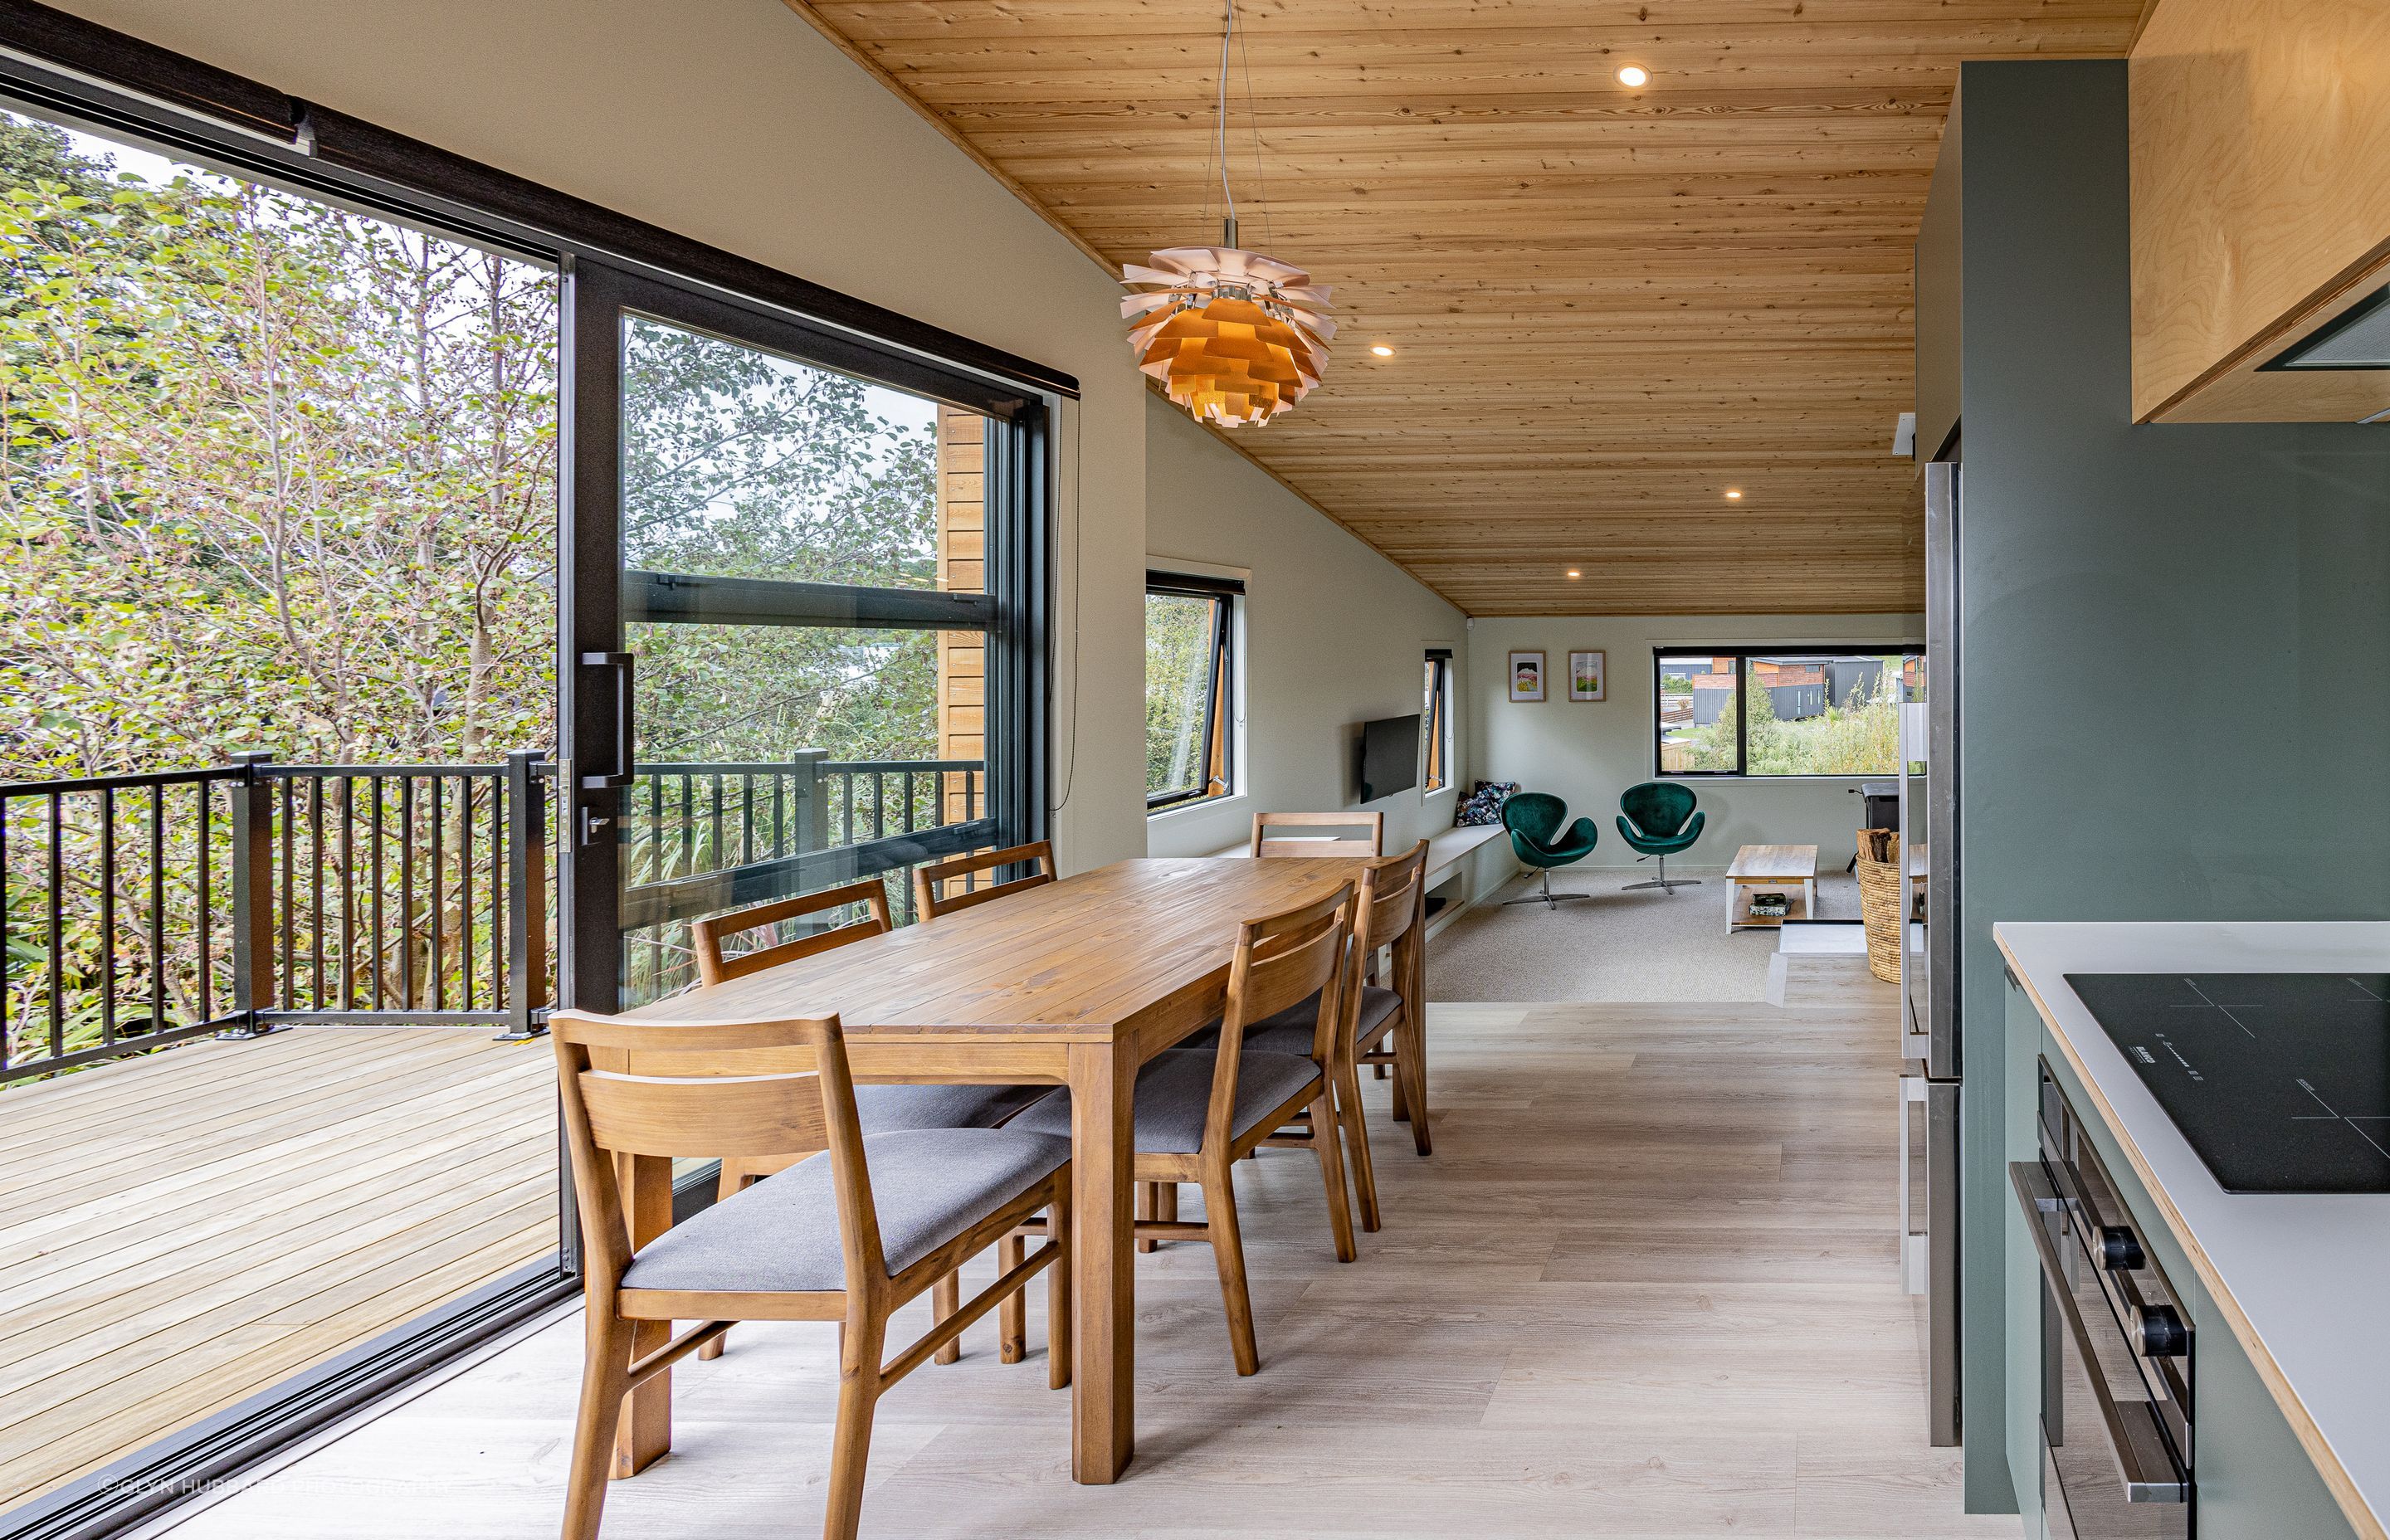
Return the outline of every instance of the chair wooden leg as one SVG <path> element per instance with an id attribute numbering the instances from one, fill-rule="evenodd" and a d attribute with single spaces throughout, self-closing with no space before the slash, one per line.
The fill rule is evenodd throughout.
<path id="1" fill-rule="evenodd" d="M 1388 1071 L 1386 1066 L 1382 1064 L 1372 1065 L 1374 1078 L 1382 1081 L 1388 1078 Z M 1394 1093 L 1399 1097 L 1399 1092 Z"/>
<path id="2" fill-rule="evenodd" d="M 1345 1172 L 1331 1090 L 1324 1084 L 1320 1095 L 1312 1106 L 1313 1144 L 1321 1166 L 1337 1259 L 1344 1264 L 1355 1261 L 1357 1255 L 1346 1190 Z"/>
<path id="3" fill-rule="evenodd" d="M 1423 1025 L 1411 1021 L 1399 1030 L 1395 1037 L 1397 1084 L 1408 1084 L 1407 1099 L 1411 1112 L 1409 1122 L 1418 1156 L 1426 1157 L 1433 1153 L 1428 1106 Z"/>
<path id="4" fill-rule="evenodd" d="M 748 1184 L 748 1177 L 726 1160 L 722 1165 L 718 1175 L 716 1202 L 721 1202 L 737 1194 Z M 726 1346 L 727 1335 L 726 1331 L 700 1347 L 697 1355 L 700 1360 L 715 1360 L 722 1355 Z"/>
<path id="5" fill-rule="evenodd" d="M 1142 1182 L 1136 1185 L 1134 1200 L 1134 1218 L 1140 1222 L 1151 1221 L 1157 1217 L 1160 1183 Z M 1139 1238 L 1134 1245 L 1139 1254 L 1150 1254 L 1157 1251 L 1158 1241 L 1150 1238 Z"/>
<path id="6" fill-rule="evenodd" d="M 585 1330 L 585 1372 L 573 1440 L 562 1534 L 563 1540 L 596 1540 L 609 1482 L 616 1433 L 626 1394 L 633 1350 L 633 1325 L 614 1317 L 610 1309 L 593 1301 L 589 1308 Z"/>
<path id="7" fill-rule="evenodd" d="M 880 1390 L 880 1368 L 886 1322 L 866 1308 L 860 1320 L 853 1320 L 842 1337 L 840 1382 L 823 1534 L 826 1540 L 854 1540 L 858 1529 L 874 1412 Z"/>
<path id="8" fill-rule="evenodd" d="M 1237 1373 L 1245 1377 L 1258 1372 L 1259 1365 L 1247 1276 L 1232 1183 L 1232 1164 L 1225 1161 L 1206 1169 L 1200 1184 L 1204 1203 L 1207 1238 L 1214 1252 Z"/>
<path id="9" fill-rule="evenodd" d="M 1026 1324 L 1024 1290 L 1016 1288 L 1005 1296 L 999 1306 L 999 1355 L 1001 1363 L 1015 1364 L 1025 1358 L 1025 1337 Z M 1024 1257 L 1023 1239 L 1017 1232 L 1000 1237 L 997 1242 L 997 1270 L 1001 1274 L 1020 1264 Z"/>
<path id="10" fill-rule="evenodd" d="M 1058 1185 L 1056 1199 L 1048 1208 L 1049 1228 L 1048 1243 L 1058 1248 L 1055 1261 L 1045 1270 L 1047 1287 L 1049 1388 L 1059 1390 L 1069 1387 L 1073 1365 L 1073 1331 L 1071 1212 L 1068 1183 Z"/>
<path id="11" fill-rule="evenodd" d="M 959 1307 L 959 1271 L 947 1273 L 934 1283 L 932 1290 L 932 1307 L 933 1322 L 942 1323 L 956 1314 Z M 934 1362 L 944 1365 L 958 1362 L 961 1355 L 960 1341 L 958 1337 L 938 1349 L 933 1355 Z"/>
<path id="12" fill-rule="evenodd" d="M 1173 1182 L 1156 1184 L 1155 1200 L 1155 1218 L 1166 1222 L 1176 1222 L 1179 1216 L 1179 1184 Z"/>
<path id="13" fill-rule="evenodd" d="M 1343 1135 L 1351 1147 L 1355 1196 L 1361 1229 L 1373 1234 L 1381 1228 L 1381 1218 L 1356 1066 L 1347 1063 L 1338 1071 L 1336 1097 L 1343 1123 Z"/>

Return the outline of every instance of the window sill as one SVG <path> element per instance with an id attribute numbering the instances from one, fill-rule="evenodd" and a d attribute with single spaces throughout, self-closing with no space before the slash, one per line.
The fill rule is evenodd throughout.
<path id="1" fill-rule="evenodd" d="M 1248 801 L 1245 793 L 1231 793 L 1226 795 L 1188 802 L 1149 811 L 1147 817 L 1150 825 L 1213 812 L 1234 806 L 1241 806 Z"/>

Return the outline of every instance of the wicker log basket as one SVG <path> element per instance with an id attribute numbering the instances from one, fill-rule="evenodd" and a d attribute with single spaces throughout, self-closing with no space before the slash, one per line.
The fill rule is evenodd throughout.
<path id="1" fill-rule="evenodd" d="M 1859 830 L 1857 869 L 1870 969 L 1876 978 L 1892 982 L 1898 982 L 1903 924 L 1908 889 L 1899 859 L 1897 830 L 1889 829 Z"/>

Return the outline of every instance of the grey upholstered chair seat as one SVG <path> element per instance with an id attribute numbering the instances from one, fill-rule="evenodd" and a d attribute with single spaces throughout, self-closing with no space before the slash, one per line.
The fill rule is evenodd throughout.
<path id="1" fill-rule="evenodd" d="M 1003 1123 L 1055 1088 L 1049 1085 L 919 1084 L 860 1084 L 854 1087 L 860 1123 L 866 1134 L 946 1128 L 992 1128 Z"/>
<path id="2" fill-rule="evenodd" d="M 1195 1153 L 1201 1149 L 1215 1063 L 1214 1050 L 1180 1048 L 1160 1054 L 1140 1072 L 1135 1091 L 1134 1149 L 1140 1153 Z M 1310 1058 L 1246 1048 L 1240 1056 L 1239 1084 L 1230 1136 L 1241 1136 L 1320 1074 Z M 1068 1136 L 1071 1105 L 1064 1096 L 1039 1102 L 1009 1126 L 1015 1130 Z"/>
<path id="3" fill-rule="evenodd" d="M 1319 998 L 1316 994 L 1291 1007 L 1249 1025 L 1244 1041 L 1249 1053 L 1256 1049 L 1309 1056 L 1315 1047 Z M 1364 984 L 1357 1020 L 1356 1041 L 1367 1041 L 1399 1009 L 1400 998 L 1394 991 Z"/>
<path id="4" fill-rule="evenodd" d="M 709 1291 L 827 1291 L 846 1288 L 831 1165 L 825 1151 L 748 1187 L 663 1233 L 636 1255 L 623 1278 L 623 1288 Z M 862 1140 L 887 1270 L 893 1277 L 962 1233 L 1068 1162 L 1069 1140 L 1008 1128 L 911 1130 L 868 1135 Z"/>

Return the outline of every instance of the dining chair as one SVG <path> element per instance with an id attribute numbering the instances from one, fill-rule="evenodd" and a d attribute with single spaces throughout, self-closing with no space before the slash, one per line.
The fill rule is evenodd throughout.
<path id="1" fill-rule="evenodd" d="M 710 986 L 884 933 L 893 927 L 884 882 L 875 877 L 816 893 L 769 903 L 692 922 L 692 942 L 701 983 Z M 1053 1090 L 1050 1086 L 908 1084 L 860 1085 L 855 1092 L 862 1126 L 867 1134 L 921 1129 L 999 1126 Z M 845 909 L 861 909 L 861 918 L 795 938 L 726 956 L 724 941 L 799 918 Z M 720 1162 L 716 1200 L 725 1200 L 791 1162 L 786 1157 L 723 1157 Z M 950 1277 L 937 1283 L 932 1303 L 941 1315 L 951 1314 L 959 1297 L 959 1280 Z M 1017 1333 L 1007 1331 L 1000 1334 L 1000 1353 L 1007 1363 L 1021 1360 Z M 726 1347 L 726 1332 L 704 1344 L 700 1358 L 717 1359 Z M 940 1363 L 958 1361 L 960 1346 L 952 1343 L 940 1351 Z"/>
<path id="2" fill-rule="evenodd" d="M 1338 1261 L 1356 1257 L 1330 1082 L 1320 1067 L 1344 1024 L 1341 995 L 1356 960 L 1349 948 L 1356 888 L 1347 881 L 1319 900 L 1241 924 L 1230 969 L 1226 1011 L 1216 1040 L 1205 1047 L 1165 1050 L 1141 1070 L 1133 1091 L 1133 1182 L 1144 1184 L 1198 1183 L 1205 1214 L 1201 1223 L 1157 1217 L 1135 1223 L 1137 1238 L 1203 1239 L 1214 1248 L 1238 1374 L 1256 1374 L 1259 1361 L 1233 1183 L 1234 1166 L 1302 1110 L 1309 1111 Z M 1313 1051 L 1305 1055 L 1250 1048 L 1243 1043 L 1244 1025 L 1317 995 Z M 1060 1097 L 1030 1108 L 1011 1127 L 1064 1137 L 1070 1133 L 1071 1105 Z"/>
<path id="3" fill-rule="evenodd" d="M 827 1320 L 843 1324 L 824 1540 L 850 1540 L 857 1529 L 874 1411 L 880 1396 L 991 1309 L 1013 1303 L 1036 1272 L 1047 1272 L 1049 1384 L 1060 1389 L 1070 1380 L 1069 1140 L 1009 1128 L 864 1132 L 838 1018 L 649 1023 L 562 1009 L 549 1018 L 583 1243 L 586 1350 L 562 1530 L 564 1540 L 595 1540 L 625 1395 L 739 1320 Z M 623 1181 L 628 1161 L 727 1156 L 794 1159 L 797 1163 L 634 1247 L 626 1222 Z M 1050 1216 L 1050 1238 L 892 1360 L 882 1357 L 891 1315 L 1043 1208 Z M 698 1323 L 673 1337 L 672 1322 Z"/>
<path id="4" fill-rule="evenodd" d="M 1287 813 L 1255 814 L 1249 852 L 1254 857 L 1375 857 L 1382 854 L 1383 814 L 1379 812 L 1348 811 L 1325 813 Z M 1267 831 L 1283 828 L 1325 830 L 1329 832 L 1274 837 Z M 1337 832 L 1358 829 L 1357 835 Z"/>
<path id="5" fill-rule="evenodd" d="M 1320 1063 L 1334 1084 L 1343 1141 L 1351 1151 L 1356 1207 L 1362 1230 L 1376 1232 L 1381 1221 L 1359 1084 L 1360 1064 L 1392 1066 L 1396 1115 L 1410 1120 L 1419 1153 L 1429 1154 L 1423 1057 L 1424 897 L 1428 843 L 1423 840 L 1405 853 L 1368 863 L 1358 889 L 1354 954 L 1343 997 L 1347 1030 L 1335 1035 L 1332 1058 Z M 1247 1050 L 1312 1054 L 1318 1001 L 1307 1000 L 1252 1023 L 1244 1033 Z M 1360 975 L 1364 960 L 1392 947 L 1391 988 L 1367 983 Z M 1281 1130 L 1266 1143 L 1284 1146 L 1308 1145 L 1317 1136 L 1307 1120 L 1295 1131 Z"/>
<path id="6" fill-rule="evenodd" d="M 1003 849 L 969 853 L 938 863 L 914 867 L 913 879 L 917 918 L 926 920 L 983 904 L 1010 893 L 1056 881 L 1053 850 L 1050 841 L 1039 841 Z M 979 874 L 1009 866 L 1034 863 L 1037 870 L 1026 876 L 978 886 Z M 940 883 L 960 879 L 967 884 L 963 891 L 941 895 Z"/>

